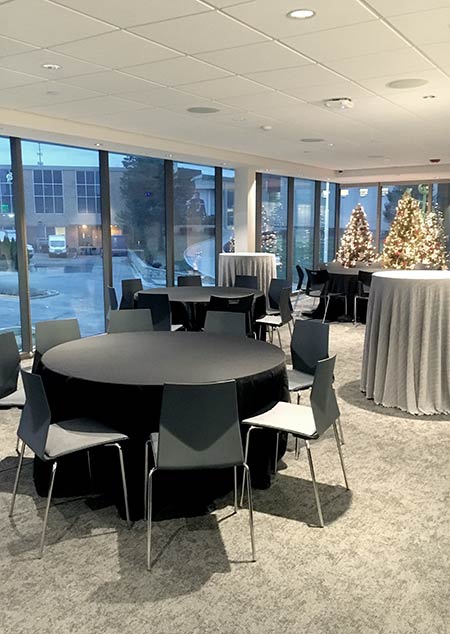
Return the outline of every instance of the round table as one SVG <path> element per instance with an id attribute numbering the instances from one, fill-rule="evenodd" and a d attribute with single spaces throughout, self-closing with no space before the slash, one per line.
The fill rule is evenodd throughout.
<path id="1" fill-rule="evenodd" d="M 218 276 L 219 284 L 224 285 L 230 285 L 234 284 L 236 275 L 256 275 L 260 287 L 266 294 L 268 292 L 271 280 L 277 277 L 276 258 L 275 254 L 263 252 L 235 252 L 231 253 L 219 253 Z"/>
<path id="2" fill-rule="evenodd" d="M 206 311 L 206 307 L 210 300 L 211 295 L 229 298 L 234 298 L 252 294 L 254 295 L 254 304 L 253 315 L 254 319 L 264 316 L 266 307 L 266 298 L 264 293 L 259 290 L 237 287 L 228 287 L 216 286 L 212 287 L 192 286 L 181 287 L 152 288 L 140 291 L 135 295 L 136 300 L 138 294 L 167 294 L 171 303 L 172 319 L 172 323 L 181 323 L 191 330 L 199 330 L 203 327 Z"/>
<path id="3" fill-rule="evenodd" d="M 237 385 L 239 415 L 241 420 L 269 408 L 277 401 L 289 399 L 284 353 L 275 346 L 243 337 L 219 336 L 193 332 L 134 332 L 90 337 L 62 344 L 46 352 L 41 359 L 41 372 L 52 413 L 52 421 L 84 416 L 96 418 L 127 434 L 131 440 L 124 445 L 131 511 L 134 518 L 142 517 L 144 442 L 151 432 L 158 430 L 163 387 L 164 383 L 202 383 L 234 379 Z M 258 444 L 249 460 L 254 485 L 263 488 L 270 486 L 270 471 L 275 443 L 273 434 L 260 432 Z M 228 489 L 233 481 L 227 478 L 224 488 L 223 478 L 208 475 L 199 480 L 199 485 L 188 489 L 201 491 L 203 506 Z M 46 493 L 47 465 L 36 460 L 35 481 L 39 492 Z M 181 490 L 186 494 L 185 487 L 188 477 L 172 476 L 173 486 L 167 497 L 176 498 Z M 61 491 L 64 495 L 64 480 L 73 479 L 73 462 L 68 468 L 66 477 L 59 473 Z M 117 465 L 112 464 L 106 475 L 119 474 Z M 85 472 L 85 458 L 70 457 L 82 465 Z M 118 495 L 117 502 L 120 506 L 120 486 L 117 486 Z"/>
<path id="4" fill-rule="evenodd" d="M 361 382 L 361 390 L 378 404 L 390 407 L 396 407 L 413 414 L 450 414 L 450 271 L 387 271 L 373 274 L 368 308 Z"/>

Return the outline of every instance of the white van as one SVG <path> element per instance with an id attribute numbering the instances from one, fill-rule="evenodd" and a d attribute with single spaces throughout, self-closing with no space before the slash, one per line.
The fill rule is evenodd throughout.
<path id="1" fill-rule="evenodd" d="M 48 235 L 48 249 L 49 257 L 67 257 L 67 249 L 66 240 L 65 236 L 61 235 Z"/>

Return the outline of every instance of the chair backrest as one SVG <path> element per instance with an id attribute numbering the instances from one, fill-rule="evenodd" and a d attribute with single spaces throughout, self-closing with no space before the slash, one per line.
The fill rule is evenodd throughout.
<path id="1" fill-rule="evenodd" d="M 252 335 L 252 313 L 254 298 L 253 294 L 237 297 L 224 297 L 211 295 L 207 310 L 210 311 L 233 312 L 244 313 L 246 316 L 246 331 L 248 335 Z"/>
<path id="2" fill-rule="evenodd" d="M 20 356 L 15 336 L 13 332 L 0 333 L 0 399 L 13 393 L 17 390 L 17 383 L 20 365 Z"/>
<path id="3" fill-rule="evenodd" d="M 333 376 L 336 356 L 318 361 L 315 372 L 314 377 L 310 400 L 317 432 L 320 437 L 336 420 L 340 415 L 339 409 L 333 385 Z"/>
<path id="4" fill-rule="evenodd" d="M 114 287 L 108 286 L 107 289 L 108 290 L 109 308 L 111 311 L 119 309 L 118 308 L 118 303 L 116 291 Z"/>
<path id="5" fill-rule="evenodd" d="M 235 275 L 234 285 L 235 287 L 246 288 L 251 289 L 258 290 L 258 280 L 257 276 L 253 275 Z"/>
<path id="6" fill-rule="evenodd" d="M 117 333 L 143 331 L 153 331 L 152 315 L 150 309 L 136 309 L 132 310 L 120 310 L 112 311 L 110 315 L 108 329 L 108 333 L 112 334 Z"/>
<path id="7" fill-rule="evenodd" d="M 211 334 L 238 336 L 246 336 L 246 316 L 244 313 L 216 311 L 207 311 L 205 321 L 204 332 Z"/>
<path id="8" fill-rule="evenodd" d="M 282 326 L 292 320 L 292 309 L 290 301 L 290 296 L 291 292 L 290 288 L 282 288 L 279 299 L 279 307 Z"/>
<path id="9" fill-rule="evenodd" d="M 200 275 L 186 275 L 182 276 L 178 276 L 177 280 L 178 286 L 183 287 L 191 286 L 201 287 L 202 285 L 202 279 Z"/>
<path id="10" fill-rule="evenodd" d="M 280 306 L 280 296 L 283 289 L 290 289 L 290 285 L 288 280 L 284 279 L 272 278 L 270 282 L 268 293 L 269 306 L 271 308 L 279 310 Z"/>
<path id="11" fill-rule="evenodd" d="M 364 293 L 365 294 L 369 294 L 370 290 L 372 279 L 373 272 L 366 271 L 362 270 L 358 270 L 358 291 L 360 295 Z"/>
<path id="12" fill-rule="evenodd" d="M 168 296 L 166 293 L 155 294 L 143 293 L 139 293 L 138 298 L 138 309 L 150 309 L 153 323 L 153 330 L 158 331 L 171 331 L 171 315 L 170 304 Z"/>
<path id="13" fill-rule="evenodd" d="M 299 371 L 314 375 L 318 361 L 329 357 L 329 323 L 324 323 L 320 320 L 296 320 L 291 342 L 291 352 L 293 368 Z"/>
<path id="14" fill-rule="evenodd" d="M 36 352 L 42 355 L 48 350 L 60 344 L 81 338 L 79 324 L 77 319 L 62 319 L 60 320 L 49 320 L 35 323 L 35 338 Z"/>
<path id="15" fill-rule="evenodd" d="M 323 294 L 325 293 L 329 277 L 328 271 L 323 269 L 317 270 L 312 270 L 305 268 L 307 279 L 306 292 L 315 291 L 319 291 Z"/>
<path id="16" fill-rule="evenodd" d="M 159 468 L 170 469 L 224 468 L 244 463 L 239 420 L 235 380 L 223 382 L 194 385 L 179 385 L 169 384 L 164 386 L 160 420 L 157 462 Z"/>
<path id="17" fill-rule="evenodd" d="M 141 278 L 133 278 L 131 279 L 124 279 L 121 281 L 122 291 L 122 296 L 120 304 L 120 309 L 134 309 L 134 297 L 135 293 L 143 289 L 142 282 Z"/>
<path id="18" fill-rule="evenodd" d="M 296 269 L 298 276 L 297 290 L 301 290 L 304 278 L 304 272 L 302 268 L 299 264 L 296 264 Z"/>
<path id="19" fill-rule="evenodd" d="M 45 450 L 47 439 L 49 426 L 51 422 L 51 414 L 44 388 L 41 377 L 38 375 L 21 370 L 21 374 L 26 397 L 25 405 L 21 415 L 17 434 L 34 453 L 41 459 L 45 459 Z"/>

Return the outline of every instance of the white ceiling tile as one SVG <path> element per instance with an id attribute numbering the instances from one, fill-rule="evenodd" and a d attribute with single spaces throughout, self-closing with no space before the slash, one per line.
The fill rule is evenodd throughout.
<path id="1" fill-rule="evenodd" d="M 450 89 L 447 94 L 443 94 L 433 99 L 423 99 L 422 94 L 412 93 L 395 95 L 389 98 L 390 101 L 403 108 L 424 119 L 429 120 L 433 123 L 447 117 L 450 109 Z"/>
<path id="2" fill-rule="evenodd" d="M 423 11 L 397 17 L 390 18 L 390 22 L 404 35 L 416 45 L 426 44 L 430 44 L 449 41 L 450 6 L 438 9 Z"/>
<path id="3" fill-rule="evenodd" d="M 255 1 L 253 0 L 208 0 L 208 3 L 217 8 L 222 9 L 226 7 L 242 4 L 252 3 Z"/>
<path id="4" fill-rule="evenodd" d="M 332 29 L 327 31 L 305 35 L 293 38 L 286 38 L 285 42 L 294 48 L 320 62 L 324 62 L 346 58 L 354 56 L 356 51 L 359 55 L 365 55 L 404 48 L 404 41 L 391 30 L 380 22 L 375 21 L 367 23 Z"/>
<path id="5" fill-rule="evenodd" d="M 448 6 L 448 0 L 385 0 L 368 0 L 368 3 L 377 11 L 382 15 L 387 17 L 397 15 L 420 12 L 420 11 L 433 9 Z"/>
<path id="6" fill-rule="evenodd" d="M 341 81 L 331 82 L 327 85 L 315 86 L 306 86 L 289 89 L 288 93 L 305 101 L 312 102 L 316 102 L 338 97 L 347 97 L 353 100 L 371 96 L 370 92 L 348 81 L 342 80 Z"/>
<path id="7" fill-rule="evenodd" d="M 132 31 L 151 40 L 187 53 L 193 54 L 244 45 L 268 40 L 254 31 L 217 12 L 209 12 L 200 14 L 133 28 Z"/>
<path id="8" fill-rule="evenodd" d="M 450 70 L 450 42 L 441 43 L 430 45 L 425 45 L 421 46 L 421 50 L 431 58 L 435 64 L 448 73 Z"/>
<path id="9" fill-rule="evenodd" d="M 19 110 L 25 110 L 31 106 L 35 106 L 60 103 L 92 97 L 101 96 L 96 92 L 83 89 L 58 82 L 45 81 L 41 80 L 35 84 L 0 90 L 0 107 L 7 107 Z"/>
<path id="10" fill-rule="evenodd" d="M 228 72 L 217 68 L 204 62 L 188 57 L 179 57 L 179 58 L 148 64 L 142 64 L 135 66 L 130 66 L 121 70 L 135 76 L 150 80 L 168 86 L 173 86 L 192 82 L 209 80 L 229 76 Z"/>
<path id="11" fill-rule="evenodd" d="M 152 83 L 142 79 L 131 76 L 120 71 L 115 71 L 109 70 L 98 73 L 88 75 L 84 75 L 68 78 L 65 83 L 90 90 L 94 90 L 103 93 L 117 95 L 143 89 L 149 86 L 153 87 Z"/>
<path id="12" fill-rule="evenodd" d="M 327 0 L 309 0 L 305 4 L 306 8 L 314 10 L 316 14 L 312 19 L 300 20 L 288 18 L 287 13 L 295 9 L 304 8 L 297 0 L 253 0 L 255 1 L 225 9 L 225 12 L 235 17 L 249 25 L 273 37 L 280 38 L 300 35 L 348 25 L 370 21 L 375 19 L 371 13 L 355 0 L 347 0 L 339 2 Z"/>
<path id="13" fill-rule="evenodd" d="M 244 74 L 262 71 L 267 71 L 284 68 L 300 66 L 311 63 L 300 54 L 290 50 L 276 42 L 264 42 L 240 47 L 206 53 L 198 54 L 197 57 L 225 69 L 238 74 Z"/>
<path id="14" fill-rule="evenodd" d="M 225 78 L 183 85 L 183 90 L 196 95 L 214 99 L 220 99 L 225 97 L 229 97 L 262 93 L 266 90 L 257 83 L 239 77 L 234 76 Z"/>
<path id="15" fill-rule="evenodd" d="M 256 112 L 260 112 L 270 117 L 274 116 L 278 112 L 284 109 L 289 108 L 294 109 L 300 105 L 300 100 L 287 96 L 275 91 L 267 89 L 266 91 L 256 94 L 220 98 L 223 102 L 240 109 Z"/>
<path id="16" fill-rule="evenodd" d="M 450 79 L 437 70 L 419 71 L 418 72 L 397 74 L 391 74 L 384 77 L 373 78 L 365 80 L 361 79 L 359 83 L 368 89 L 380 95 L 388 97 L 408 93 L 406 92 L 416 93 L 422 95 L 433 93 L 440 91 L 448 92 L 450 89 Z M 426 80 L 426 84 L 420 87 L 404 89 L 392 88 L 388 87 L 387 84 L 398 79 L 414 79 L 416 78 Z"/>
<path id="17" fill-rule="evenodd" d="M 398 106 L 380 97 L 369 97 L 371 98 L 361 99 L 357 106 L 352 110 L 341 111 L 338 116 L 362 122 L 374 127 L 379 127 L 391 133 L 397 129 L 399 132 L 403 129 L 408 129 L 410 134 L 419 125 L 419 121 L 417 117 Z"/>
<path id="18" fill-rule="evenodd" d="M 399 74 L 417 71 L 432 69 L 432 65 L 423 56 L 416 52 L 412 47 L 396 50 L 394 55 L 392 52 L 380 52 L 376 54 L 356 56 L 344 59 L 327 61 L 327 66 L 351 79 L 356 80 L 373 78 L 385 76 L 388 71 L 391 74 Z"/>
<path id="19" fill-rule="evenodd" d="M 275 89 L 288 92 L 291 90 L 296 90 L 304 86 L 310 86 L 325 85 L 332 82 L 336 82 L 339 78 L 336 74 L 316 64 L 310 64 L 296 68 L 284 69 L 273 71 L 254 73 L 249 73 L 248 77 L 263 84 Z"/>
<path id="20" fill-rule="evenodd" d="M 211 100 L 200 99 L 190 94 L 172 88 L 160 87 L 145 83 L 139 90 L 126 93 L 122 97 L 154 107 L 166 107 L 170 106 L 178 110 L 186 109 L 193 106 L 211 104 Z"/>
<path id="21" fill-rule="evenodd" d="M 43 106 L 32 107 L 33 112 L 41 114 L 69 119 L 71 118 L 76 119 L 80 116 L 88 116 L 92 114 L 111 114 L 121 112 L 130 112 L 130 117 L 132 112 L 144 108 L 144 106 L 135 102 L 111 96 L 103 96 L 95 98 L 56 104 L 50 104 Z"/>
<path id="22" fill-rule="evenodd" d="M 163 46 L 148 41 L 133 34 L 122 31 L 115 31 L 106 34 L 66 44 L 54 48 L 59 52 L 93 63 L 100 64 L 106 67 L 115 69 L 128 66 L 178 57 L 178 53 Z"/>
<path id="23" fill-rule="evenodd" d="M 56 80 L 67 77 L 84 74 L 96 73 L 104 69 L 102 66 L 88 63 L 45 49 L 39 49 L 31 52 L 5 57 L 0 59 L 0 67 L 16 70 L 21 72 L 34 74 L 46 79 Z M 58 70 L 47 70 L 42 67 L 43 64 L 57 64 L 62 67 Z"/>
<path id="24" fill-rule="evenodd" d="M 34 50 L 36 50 L 36 47 L 5 37 L 0 36 L 0 57 L 1 57 L 23 53 Z"/>
<path id="25" fill-rule="evenodd" d="M 3 89 L 11 88 L 25 85 L 32 84 L 42 81 L 40 77 L 33 75 L 14 71 L 7 69 L 0 68 L 0 88 Z"/>
<path id="26" fill-rule="evenodd" d="M 82 15 L 76 12 L 43 0 L 15 0 L 6 4 L 0 5 L 0 34 L 23 41 L 27 43 L 42 47 L 47 47 L 113 30 L 114 26 Z"/>
<path id="27" fill-rule="evenodd" d="M 194 0 L 171 0 L 163 2 L 157 0 L 52 0 L 58 4 L 68 7 L 123 28 L 171 19 L 176 17 L 209 11 L 209 7 Z"/>

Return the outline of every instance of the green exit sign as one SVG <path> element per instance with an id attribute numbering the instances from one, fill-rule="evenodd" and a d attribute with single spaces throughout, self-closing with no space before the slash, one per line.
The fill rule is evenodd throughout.
<path id="1" fill-rule="evenodd" d="M 6 203 L 2 203 L 0 207 L 2 213 L 9 213 L 9 205 Z"/>

